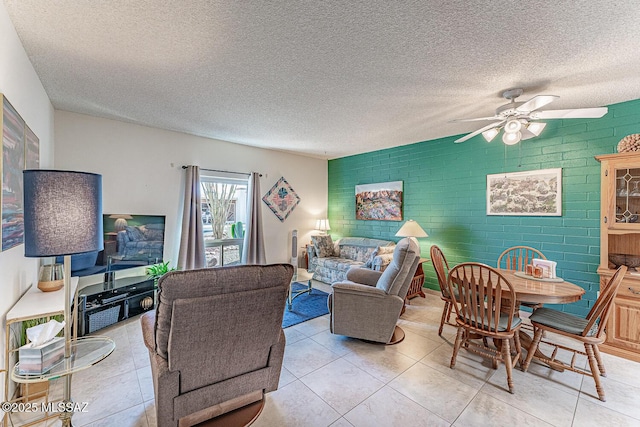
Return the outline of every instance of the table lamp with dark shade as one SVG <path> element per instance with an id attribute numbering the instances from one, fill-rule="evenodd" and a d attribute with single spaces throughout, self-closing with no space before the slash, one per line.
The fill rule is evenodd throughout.
<path id="1" fill-rule="evenodd" d="M 70 287 L 71 265 L 71 255 L 103 250 L 102 193 L 102 175 L 82 172 L 40 169 L 42 170 L 23 170 L 24 197 L 24 244 L 26 257 L 45 257 L 64 256 L 64 273 L 65 305 L 64 310 L 65 358 L 71 358 L 71 335 L 70 331 L 71 321 L 71 292 Z M 64 401 L 71 401 L 71 375 L 66 375 L 64 386 Z M 71 414 L 63 419 L 63 425 L 70 425 Z"/>

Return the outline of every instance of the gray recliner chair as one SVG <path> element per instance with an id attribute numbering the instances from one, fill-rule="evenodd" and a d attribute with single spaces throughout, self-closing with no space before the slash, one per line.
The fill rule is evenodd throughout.
<path id="1" fill-rule="evenodd" d="M 371 341 L 390 344 L 400 342 L 404 337 L 404 333 L 396 324 L 401 312 L 408 289 L 418 266 L 420 255 L 419 247 L 415 241 L 405 237 L 397 244 L 393 254 L 393 259 L 387 268 L 382 272 L 360 268 L 351 268 L 347 274 L 347 281 L 332 283 L 332 292 L 328 301 L 330 313 L 330 331 L 335 334 Z"/>
<path id="2" fill-rule="evenodd" d="M 193 425 L 240 408 L 255 407 L 258 415 L 264 403 L 263 394 L 277 389 L 285 347 L 285 337 L 282 327 L 282 320 L 289 284 L 293 274 L 293 267 L 287 263 L 263 266 L 253 265 L 170 272 L 159 279 L 158 309 L 142 316 L 141 320 L 145 344 L 149 350 L 155 393 L 155 403 L 158 427 Z"/>

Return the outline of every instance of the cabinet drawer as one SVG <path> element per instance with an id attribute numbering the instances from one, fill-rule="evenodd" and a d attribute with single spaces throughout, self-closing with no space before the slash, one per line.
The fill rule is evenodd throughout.
<path id="1" fill-rule="evenodd" d="M 624 281 L 620 286 L 618 293 L 616 298 L 627 298 L 636 300 L 640 301 L 640 283 L 635 282 L 628 282 Z"/>

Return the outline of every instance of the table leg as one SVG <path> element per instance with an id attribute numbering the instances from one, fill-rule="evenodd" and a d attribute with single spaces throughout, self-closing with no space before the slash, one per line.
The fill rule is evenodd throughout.
<path id="1" fill-rule="evenodd" d="M 307 282 L 307 287 L 299 291 L 293 291 L 292 288 L 293 284 L 299 282 L 291 282 L 289 288 L 287 304 L 288 310 L 291 311 L 292 307 L 292 303 L 295 298 L 305 293 L 311 294 L 312 289 L 312 281 L 310 278 Z"/>
<path id="2" fill-rule="evenodd" d="M 544 358 L 551 359 L 539 350 L 539 346 L 534 355 L 534 357 L 538 358 L 538 361 L 543 363 L 550 368 L 559 372 L 564 372 L 564 368 L 558 365 L 554 364 L 548 364 L 543 362 L 540 358 Z M 528 353 L 531 346 L 533 339 L 531 336 L 524 331 L 520 330 L 520 339 L 522 348 L 526 348 Z"/>

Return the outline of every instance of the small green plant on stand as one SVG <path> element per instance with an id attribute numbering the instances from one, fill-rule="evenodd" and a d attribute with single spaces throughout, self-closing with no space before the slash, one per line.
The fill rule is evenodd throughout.
<path id="1" fill-rule="evenodd" d="M 240 221 L 239 221 L 231 225 L 231 232 L 232 238 L 236 239 L 245 237 L 244 236 L 244 227 L 242 222 Z"/>
<path id="2" fill-rule="evenodd" d="M 154 287 L 157 287 L 158 281 L 160 277 L 169 272 L 177 269 L 169 266 L 170 261 L 160 263 L 147 267 L 146 272 L 147 276 L 154 279 Z"/>

